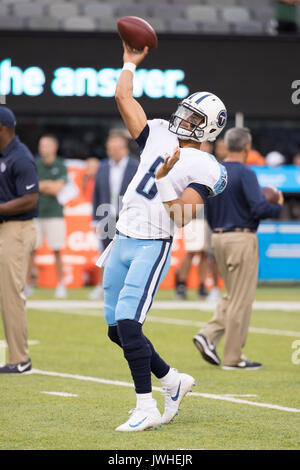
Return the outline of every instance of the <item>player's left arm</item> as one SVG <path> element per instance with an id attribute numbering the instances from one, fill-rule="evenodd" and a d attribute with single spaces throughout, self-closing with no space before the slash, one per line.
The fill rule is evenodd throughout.
<path id="1" fill-rule="evenodd" d="M 133 72 L 129 70 L 122 70 L 116 86 L 115 97 L 119 111 L 124 122 L 133 139 L 137 139 L 147 124 L 147 117 L 141 105 L 137 102 L 133 96 Z M 124 64 L 128 62 L 138 66 L 148 53 L 148 47 L 145 47 L 142 52 L 137 52 L 131 49 L 123 42 L 124 52 L 123 58 Z"/>
<path id="2" fill-rule="evenodd" d="M 188 187 L 184 190 L 180 198 L 178 198 L 171 181 L 168 175 L 170 171 L 178 161 L 180 157 L 180 150 L 178 147 L 172 156 L 167 155 L 163 165 L 158 170 L 156 174 L 156 185 L 164 206 L 168 213 L 171 219 L 175 222 L 178 227 L 182 227 L 189 223 L 194 217 L 195 219 L 197 213 L 200 209 L 204 202 L 200 194 L 192 188 Z"/>

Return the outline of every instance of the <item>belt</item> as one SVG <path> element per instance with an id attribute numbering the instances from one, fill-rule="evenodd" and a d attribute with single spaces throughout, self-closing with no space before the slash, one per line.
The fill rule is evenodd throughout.
<path id="1" fill-rule="evenodd" d="M 171 242 L 173 241 L 173 237 L 172 236 L 169 238 L 153 239 L 152 238 L 146 239 L 134 238 L 124 234 L 118 231 L 120 230 L 116 229 L 116 234 L 127 238 L 134 239 L 149 241 L 149 240 L 156 241 L 164 241 Z"/>
<path id="2" fill-rule="evenodd" d="M 213 233 L 218 233 L 216 234 L 231 232 L 237 232 L 242 233 L 240 232 L 251 233 L 256 233 L 256 230 L 248 228 L 236 227 L 232 228 L 217 228 L 213 230 Z"/>

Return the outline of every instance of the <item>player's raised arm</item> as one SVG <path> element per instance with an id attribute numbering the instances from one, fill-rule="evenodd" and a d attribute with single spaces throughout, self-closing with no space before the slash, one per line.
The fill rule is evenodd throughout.
<path id="1" fill-rule="evenodd" d="M 123 42 L 124 52 L 123 59 L 124 63 L 123 68 L 116 86 L 115 98 L 118 106 L 119 111 L 123 119 L 125 124 L 133 139 L 137 139 L 147 124 L 147 117 L 142 107 L 133 97 L 133 75 L 136 67 L 145 57 L 150 49 L 146 46 L 142 52 L 138 52 L 129 48 L 127 44 Z"/>
<path id="2" fill-rule="evenodd" d="M 178 198 L 168 174 L 170 171 L 178 161 L 180 157 L 180 148 L 178 147 L 174 152 L 172 156 L 167 155 L 164 163 L 158 170 L 156 174 L 156 185 L 162 201 L 171 219 L 175 222 L 178 227 L 182 227 L 190 222 L 195 217 L 201 206 L 204 202 L 201 196 L 194 189 L 187 187 L 180 198 Z"/>

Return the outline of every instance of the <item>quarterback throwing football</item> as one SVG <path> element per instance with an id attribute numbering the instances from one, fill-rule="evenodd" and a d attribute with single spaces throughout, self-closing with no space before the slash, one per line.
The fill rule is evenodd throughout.
<path id="1" fill-rule="evenodd" d="M 133 51 L 124 43 L 124 65 L 117 84 L 115 96 L 119 111 L 131 135 L 140 147 L 140 165 L 124 196 L 116 233 L 105 265 L 103 282 L 104 292 L 104 312 L 110 339 L 122 348 L 133 378 L 137 398 L 136 407 L 127 421 L 116 428 L 117 431 L 139 431 L 169 423 L 177 413 L 181 401 L 194 383 L 194 378 L 171 368 L 159 355 L 148 338 L 143 334 L 142 327 L 160 284 L 167 273 L 170 263 L 172 239 L 177 227 L 183 226 L 196 216 L 197 209 L 204 203 L 206 198 L 215 196 L 225 188 L 227 180 L 226 170 L 213 156 L 200 150 L 201 141 L 214 141 L 225 126 L 227 113 L 224 105 L 218 97 L 208 92 L 197 92 L 182 101 L 169 122 L 159 119 L 148 121 L 143 109 L 133 97 L 133 78 L 135 69 L 149 52 L 147 46 L 141 54 Z M 165 409 L 161 415 L 152 396 L 151 372 L 160 380 L 165 394 Z"/>

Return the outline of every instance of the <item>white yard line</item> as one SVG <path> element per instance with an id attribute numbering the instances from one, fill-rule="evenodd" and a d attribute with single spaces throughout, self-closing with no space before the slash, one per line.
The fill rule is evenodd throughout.
<path id="1" fill-rule="evenodd" d="M 199 397 L 217 400 L 228 401 L 234 403 L 242 404 L 272 409 L 282 411 L 289 412 L 300 413 L 300 409 L 286 407 L 274 404 L 263 403 L 251 401 L 233 397 L 226 394 L 222 395 L 203 393 L 192 392 L 194 393 L 188 393 L 187 396 L 195 397 Z M 74 379 L 83 381 L 87 381 L 104 384 L 111 385 L 127 387 L 133 388 L 133 383 L 118 381 L 111 380 L 94 377 L 78 375 L 48 371 L 45 371 L 37 369 L 33 369 L 25 375 L 36 374 L 63 378 Z M 153 390 L 162 392 L 162 389 L 158 387 L 152 387 Z M 236 396 L 241 396 L 239 395 L 233 395 Z"/>
<path id="2" fill-rule="evenodd" d="M 254 406 L 267 408 L 274 409 L 282 411 L 300 413 L 300 409 L 285 407 L 279 405 L 264 403 L 257 402 L 235 398 L 233 398 L 226 396 L 222 395 L 208 394 L 204 393 L 200 394 L 193 393 L 189 395 L 191 396 L 196 395 L 217 400 L 220 400 L 249 405 Z"/>
<path id="3" fill-rule="evenodd" d="M 255 394 L 222 394 L 223 397 L 257 397 L 257 395 Z"/>
<path id="4" fill-rule="evenodd" d="M 90 309 L 95 310 L 103 308 L 103 301 L 73 300 L 27 300 L 27 308 L 38 309 L 62 310 L 69 309 Z M 151 309 L 170 310 L 190 310 L 213 311 L 215 308 L 216 304 L 202 301 L 155 301 Z M 255 301 L 253 304 L 253 310 L 264 310 L 289 311 L 295 311 L 300 313 L 300 301 Z"/>
<path id="5" fill-rule="evenodd" d="M 177 319 L 165 317 L 156 317 L 150 314 L 146 321 L 177 325 L 188 326 L 203 327 L 207 322 L 200 322 L 187 320 Z M 285 336 L 300 337 L 300 332 L 281 330 L 270 329 L 262 328 L 250 327 L 248 332 L 254 333 Z"/>
<path id="6" fill-rule="evenodd" d="M 193 310 L 210 311 L 214 311 L 216 307 L 216 303 L 207 302 L 203 301 L 158 301 L 153 303 L 152 309 L 173 310 Z M 253 304 L 253 310 L 263 310 L 270 311 L 268 310 L 287 311 L 296 311 L 300 313 L 300 302 L 294 301 L 255 301 Z"/>
<path id="7" fill-rule="evenodd" d="M 255 333 L 273 335 L 286 336 L 291 337 L 295 336 L 296 337 L 300 337 L 300 332 L 291 331 L 285 330 L 269 329 L 263 328 L 250 327 L 249 330 L 251 333 Z"/>
<path id="8" fill-rule="evenodd" d="M 78 395 L 76 394 L 67 393 L 63 392 L 44 391 L 39 392 L 41 393 L 51 395 L 65 397 L 78 397 Z"/>
<path id="9" fill-rule="evenodd" d="M 28 340 L 28 345 L 32 346 L 33 345 L 37 345 L 41 343 L 37 340 Z M 0 346 L 5 347 L 7 347 L 7 343 L 6 340 L 0 340 Z"/>
<path id="10" fill-rule="evenodd" d="M 32 301 L 28 303 L 28 308 L 48 311 L 52 310 L 58 313 L 91 316 L 103 316 L 103 312 L 98 304 L 96 309 L 95 306 L 95 302 L 90 302 L 82 301 L 76 302 L 72 301 Z M 147 321 L 172 325 L 189 326 L 200 328 L 204 326 L 207 322 L 202 322 L 182 319 L 163 317 L 156 317 L 155 315 L 149 314 L 147 317 Z M 250 327 L 248 332 L 253 333 L 294 337 L 300 337 L 300 332 L 284 330 Z M 93 309 L 91 309 L 91 304 L 93 305 Z M 81 302 L 83 304 L 81 309 Z M 88 309 L 86 306 L 88 304 Z"/>

